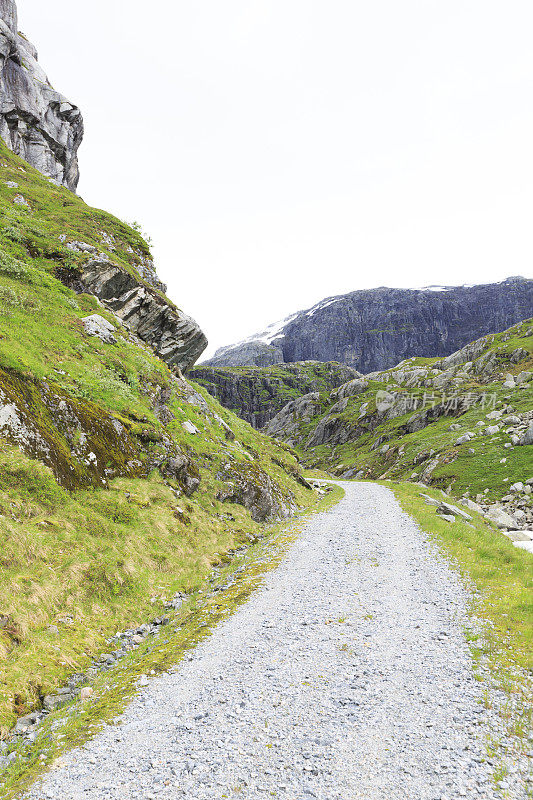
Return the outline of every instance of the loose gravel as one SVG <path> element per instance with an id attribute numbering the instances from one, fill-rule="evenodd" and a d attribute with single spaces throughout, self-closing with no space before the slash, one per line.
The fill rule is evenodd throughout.
<path id="1" fill-rule="evenodd" d="M 173 673 L 151 680 L 122 716 L 120 726 L 108 726 L 92 741 L 71 753 L 25 797 L 32 800 L 206 799 L 275 797 L 290 800 L 455 800 L 459 798 L 494 800 L 502 796 L 492 783 L 490 764 L 485 761 L 484 736 L 490 713 L 482 702 L 484 686 L 474 679 L 470 652 L 464 636 L 468 595 L 457 577 L 386 488 L 374 485 L 345 483 L 346 497 L 334 508 L 308 523 L 280 567 L 266 576 L 264 585 L 230 618 L 223 622 Z M 506 797 L 520 797 L 511 781 Z"/>

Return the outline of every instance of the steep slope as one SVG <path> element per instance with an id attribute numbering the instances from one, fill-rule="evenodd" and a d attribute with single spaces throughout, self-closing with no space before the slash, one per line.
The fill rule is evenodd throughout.
<path id="1" fill-rule="evenodd" d="M 266 425 L 289 401 L 309 392 L 320 392 L 329 391 L 360 375 L 355 369 L 337 363 L 303 362 L 295 364 L 283 365 L 264 368 L 256 367 L 227 368 L 195 367 L 188 372 L 188 376 L 203 387 L 222 404 L 250 423 L 254 427 L 259 429 Z"/>
<path id="2" fill-rule="evenodd" d="M 352 381 L 329 393 L 311 393 L 288 404 L 266 427 L 266 433 L 297 447 L 308 466 L 323 468 L 343 477 L 376 478 L 423 482 L 476 500 L 502 528 L 533 527 L 533 323 L 531 319 L 512 327 L 506 332 L 483 337 L 444 359 L 408 359 L 390 370 L 373 373 Z"/>
<path id="3" fill-rule="evenodd" d="M 14 155 L 0 141 L 0 245 L 3 251 L 1 273 L 16 280 L 21 274 L 35 295 L 40 285 L 46 289 L 49 275 L 84 297 L 88 294 L 98 297 L 120 322 L 147 344 L 170 366 L 185 369 L 194 363 L 206 347 L 207 340 L 195 321 L 176 307 L 163 293 L 165 288 L 156 275 L 149 248 L 138 233 L 105 212 L 89 208 L 82 200 L 63 187 L 55 186 Z M 91 308 L 93 312 L 98 308 L 93 301 Z M 38 268 L 38 277 L 31 271 Z"/>
<path id="4" fill-rule="evenodd" d="M 521 278 L 510 278 L 502 283 L 459 287 L 433 287 L 417 290 L 383 288 L 365 291 L 358 291 L 324 300 L 312 308 L 298 313 L 241 343 L 222 348 L 205 364 L 218 367 L 278 364 L 310 360 L 342 362 L 362 372 L 386 369 L 411 356 L 430 357 L 447 356 L 482 335 L 504 330 L 513 324 L 533 315 L 533 280 Z"/>
<path id="5" fill-rule="evenodd" d="M 80 110 L 54 89 L 38 62 L 37 50 L 18 30 L 17 6 L 14 0 L 0 0 L 0 136 L 9 148 L 55 182 L 66 186 L 73 191 L 77 188 L 79 176 L 77 152 L 83 138 L 83 122 Z"/>
<path id="6" fill-rule="evenodd" d="M 286 517 L 315 499 L 290 449 L 263 436 L 221 406 L 207 392 L 183 379 L 180 369 L 191 365 L 207 343 L 199 327 L 168 300 L 156 276 L 148 247 L 136 231 L 106 213 L 92 209 L 65 188 L 54 185 L 2 145 L 0 177 L 0 732 L 5 734 L 21 714 L 42 707 L 42 700 L 71 676 L 91 668 L 112 634 L 163 616 L 166 600 L 179 592 L 186 595 L 202 587 L 214 565 L 231 552 L 262 535 L 261 523 Z"/>

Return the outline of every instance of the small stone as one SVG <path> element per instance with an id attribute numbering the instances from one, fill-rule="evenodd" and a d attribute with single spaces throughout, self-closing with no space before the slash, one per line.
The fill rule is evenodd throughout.
<path id="1" fill-rule="evenodd" d="M 94 689 L 91 687 L 87 686 L 82 688 L 80 694 L 80 698 L 82 702 L 84 702 L 88 700 L 92 697 L 94 693 Z"/>

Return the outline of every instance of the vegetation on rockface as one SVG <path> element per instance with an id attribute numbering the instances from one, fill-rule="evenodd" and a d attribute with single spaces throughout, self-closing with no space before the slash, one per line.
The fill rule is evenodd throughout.
<path id="1" fill-rule="evenodd" d="M 453 494 L 483 494 L 486 500 L 500 501 L 514 482 L 533 478 L 531 447 L 513 447 L 511 438 L 516 427 L 524 429 L 533 410 L 533 320 L 527 320 L 503 333 L 484 338 L 460 357 L 447 363 L 436 359 L 410 359 L 391 370 L 370 375 L 355 387 L 354 393 L 337 391 L 314 398 L 312 404 L 303 402 L 283 417 L 283 412 L 269 424 L 267 431 L 294 446 L 307 466 L 320 468 L 339 476 L 423 481 L 441 488 L 450 488 Z M 522 382 L 506 381 L 506 375 L 517 377 L 524 373 Z M 458 442 L 467 433 L 472 434 L 468 441 Z"/>
<path id="2" fill-rule="evenodd" d="M 262 428 L 279 411 L 289 402 L 309 392 L 321 392 L 326 393 L 355 377 L 358 373 L 350 367 L 334 362 L 327 363 L 317 362 L 300 362 L 295 364 L 277 365 L 269 367 L 245 367 L 221 368 L 205 366 L 195 367 L 187 373 L 194 381 L 201 385 L 224 406 L 228 408 L 257 428 Z"/>
<path id="3" fill-rule="evenodd" d="M 3 147 L 0 168 L 0 533 L 0 731 L 5 734 L 19 715 L 39 705 L 44 695 L 62 684 L 68 675 L 85 670 L 116 629 L 140 624 L 177 591 L 193 592 L 227 551 L 256 537 L 263 527 L 251 517 L 260 501 L 264 511 L 255 513 L 256 519 L 269 519 L 313 502 L 315 497 L 302 478 L 296 458 L 288 447 L 272 441 L 220 406 L 210 395 L 175 374 L 91 295 L 75 293 L 77 265 L 82 255 L 67 248 L 68 241 L 81 240 L 106 253 L 142 282 L 143 269 L 150 268 L 149 248 L 136 231 L 109 215 L 86 206 L 81 199 L 50 182 Z M 115 343 L 106 343 L 86 332 L 82 318 L 96 313 L 112 323 Z M 247 492 L 231 501 L 232 478 L 244 486 Z"/>
<path id="4" fill-rule="evenodd" d="M 16 276 L 21 270 L 26 272 L 29 285 L 46 286 L 46 275 L 75 278 L 76 268 L 84 256 L 67 248 L 69 241 L 82 241 L 97 248 L 99 252 L 107 254 L 113 261 L 142 281 L 146 263 L 151 260 L 149 247 L 138 231 L 106 212 L 87 206 L 82 199 L 64 187 L 58 186 L 15 155 L 0 140 L 0 257 L 1 273 Z"/>

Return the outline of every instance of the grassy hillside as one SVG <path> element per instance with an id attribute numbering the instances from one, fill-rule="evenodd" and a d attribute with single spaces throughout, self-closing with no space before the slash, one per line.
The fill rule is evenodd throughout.
<path id="1" fill-rule="evenodd" d="M 66 189 L 57 187 L 0 145 L 0 574 L 0 731 L 5 734 L 19 715 L 39 705 L 44 696 L 74 672 L 83 672 L 116 630 L 140 624 L 160 612 L 166 600 L 178 591 L 188 593 L 199 587 L 227 551 L 256 538 L 265 522 L 314 502 L 314 496 L 300 476 L 297 461 L 289 449 L 266 438 L 222 407 L 206 393 L 175 374 L 91 295 L 73 292 L 80 255 L 66 247 L 69 242 L 82 241 L 107 254 L 141 282 L 151 273 L 149 248 L 136 231 L 102 211 L 91 209 Z M 115 342 L 107 343 L 86 333 L 82 318 L 97 313 L 111 323 Z"/>
<path id="2" fill-rule="evenodd" d="M 533 416 L 533 320 L 527 320 L 502 333 L 484 338 L 445 360 L 412 358 L 390 370 L 373 374 L 354 384 L 290 406 L 267 427 L 267 431 L 295 446 L 308 466 L 323 469 L 339 476 L 404 480 L 420 480 L 460 495 L 468 491 L 473 497 L 482 493 L 487 501 L 497 501 L 507 494 L 512 483 L 533 478 L 531 447 L 512 446 L 513 436 L 520 438 Z M 469 441 L 462 440 L 469 433 Z"/>

